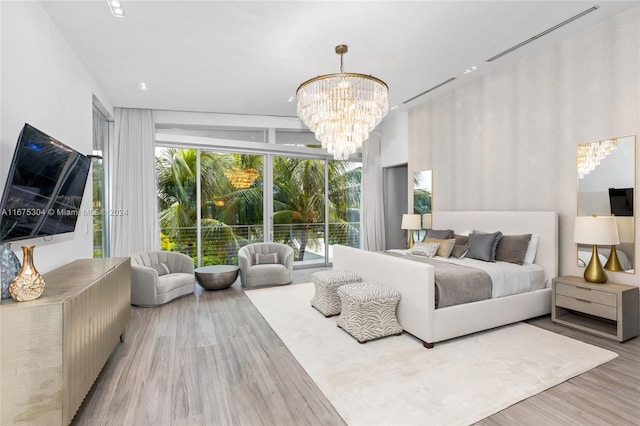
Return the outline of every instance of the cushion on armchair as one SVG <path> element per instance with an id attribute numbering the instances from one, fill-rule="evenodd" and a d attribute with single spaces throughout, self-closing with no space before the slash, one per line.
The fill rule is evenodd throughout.
<path id="1" fill-rule="evenodd" d="M 149 265 L 149 267 L 155 270 L 158 274 L 158 276 L 167 275 L 165 274 L 170 274 L 170 271 L 166 263 L 162 262 L 161 263 L 152 265 Z"/>
<path id="2" fill-rule="evenodd" d="M 277 285 L 290 284 L 292 275 L 294 252 L 290 246 L 279 243 L 253 243 L 240 248 L 238 252 L 238 265 L 240 269 L 240 277 L 242 285 L 249 288 L 270 285 Z"/>
<path id="3" fill-rule="evenodd" d="M 279 257 L 277 252 L 266 254 L 255 253 L 253 257 L 253 263 L 254 265 L 265 264 L 275 264 L 280 263 L 279 261 Z"/>
<path id="4" fill-rule="evenodd" d="M 193 293 L 195 282 L 193 259 L 187 255 L 176 252 L 156 251 L 134 253 L 130 255 L 131 259 L 132 280 L 131 287 L 131 303 L 137 306 L 148 307 L 159 306 L 181 296 Z"/>

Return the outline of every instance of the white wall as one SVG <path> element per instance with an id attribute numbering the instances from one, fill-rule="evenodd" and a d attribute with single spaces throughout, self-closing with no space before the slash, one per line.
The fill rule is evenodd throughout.
<path id="1" fill-rule="evenodd" d="M 520 59 L 414 108 L 409 113 L 409 174 L 417 170 L 434 169 L 434 215 L 439 210 L 553 210 L 559 212 L 559 274 L 582 275 L 583 270 L 576 266 L 576 249 L 572 238 L 577 199 L 576 147 L 578 143 L 638 134 L 640 130 L 640 7 L 625 12 L 530 56 Z M 639 285 L 637 275 L 609 273 L 610 281 Z M 635 187 L 640 189 L 640 180 L 636 174 Z M 636 249 L 636 271 L 640 257 Z M 636 226 L 636 242 L 640 241 L 638 230 Z"/>
<path id="2" fill-rule="evenodd" d="M 407 111 L 399 111 L 397 112 L 391 112 L 383 121 L 379 126 L 382 136 L 381 146 L 382 168 L 389 167 L 407 163 L 408 159 L 408 125 L 409 115 Z"/>
<path id="3" fill-rule="evenodd" d="M 0 17 L 0 38 L 1 42 L 0 77 L 0 190 L 3 190 L 19 133 L 25 121 L 82 153 L 92 153 L 92 96 L 94 92 L 105 106 L 112 110 L 108 101 L 39 3 L 29 0 L 28 2 L 1 2 Z M 43 273 L 77 258 L 92 257 L 92 224 L 90 215 L 80 215 L 75 233 L 52 237 L 49 242 L 42 238 L 13 242 L 12 249 L 21 257 L 20 245 L 36 245 L 34 256 L 36 268 Z M 90 209 L 92 192 L 90 183 L 85 191 L 82 209 Z"/>

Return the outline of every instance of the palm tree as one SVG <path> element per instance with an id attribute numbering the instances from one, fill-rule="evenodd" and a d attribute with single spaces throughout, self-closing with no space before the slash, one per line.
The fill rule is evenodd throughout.
<path id="1" fill-rule="evenodd" d="M 274 233 L 274 238 L 281 239 L 290 244 L 297 240 L 299 244 L 298 248 L 297 260 L 303 260 L 310 233 L 313 232 L 314 225 L 324 223 L 324 161 L 286 157 L 276 157 L 273 164 L 274 174 L 274 212 L 273 219 L 274 225 L 293 224 L 299 224 L 293 228 L 296 233 L 288 233 L 280 227 L 280 232 Z"/>
<path id="2" fill-rule="evenodd" d="M 231 225 L 258 225 L 263 223 L 263 202 L 264 196 L 263 185 L 263 156 L 248 154 L 227 154 L 229 158 L 229 168 L 224 172 L 229 184 L 225 191 L 219 194 L 219 198 L 224 204 L 219 210 L 218 218 Z M 245 238 L 250 241 L 254 236 L 247 226 Z M 245 176 L 241 183 L 235 181 L 235 175 Z"/>
<path id="3" fill-rule="evenodd" d="M 196 242 L 194 233 L 197 219 L 197 151 L 190 149 L 167 148 L 161 150 L 156 159 L 156 170 L 160 211 L 160 219 L 161 227 L 170 239 L 177 243 L 176 249 L 192 256 L 196 253 L 195 246 Z M 228 182 L 224 175 L 224 171 L 229 162 L 228 157 L 222 154 L 205 151 L 201 151 L 200 162 L 201 197 L 205 200 L 215 199 L 222 192 L 227 191 Z M 235 236 L 230 228 L 222 222 L 212 217 L 203 217 L 202 224 L 208 231 L 220 237 L 222 233 L 229 240 L 235 241 Z M 208 241 L 221 241 L 212 239 Z"/>
<path id="4" fill-rule="evenodd" d="M 256 238 L 255 234 L 248 231 L 249 225 L 257 225 L 259 230 L 263 220 L 263 157 L 259 155 L 239 154 L 224 154 L 201 150 L 200 159 L 201 191 L 202 204 L 201 209 L 204 251 L 207 255 L 207 263 L 216 263 L 228 258 L 241 245 Z M 297 260 L 303 260 L 308 244 L 321 239 L 324 232 L 324 160 L 283 157 L 276 157 L 273 164 L 274 176 L 274 225 L 292 225 L 286 228 L 276 226 L 274 239 L 292 245 L 297 251 Z M 172 148 L 162 149 L 156 160 L 161 226 L 169 240 L 176 243 L 176 249 L 186 251 L 191 255 L 195 254 L 195 231 L 197 216 L 196 189 L 197 157 L 196 150 Z M 344 243 L 358 239 L 358 229 L 350 223 L 359 221 L 360 189 L 361 169 L 343 161 L 328 161 L 329 185 L 329 219 L 332 224 L 330 233 L 331 243 Z M 233 232 L 231 226 L 241 224 L 243 232 Z"/>
<path id="5" fill-rule="evenodd" d="M 332 225 L 330 229 L 329 244 L 344 244 L 359 247 L 359 225 L 354 227 L 353 223 L 359 223 L 360 219 L 361 183 L 362 171 L 361 165 L 356 167 L 355 164 L 342 161 L 329 161 L 328 165 L 329 189 L 329 218 Z"/>
<path id="6" fill-rule="evenodd" d="M 276 157 L 274 161 L 274 224 L 300 224 L 295 227 L 297 240 L 299 244 L 297 256 L 297 260 L 303 260 L 310 237 L 314 240 L 322 237 L 324 230 L 324 161 L 311 159 L 284 157 Z M 359 189 L 361 170 L 357 168 L 352 168 L 350 163 L 339 161 L 328 161 L 329 191 L 329 222 L 339 224 L 335 232 L 330 232 L 337 238 L 332 238 L 332 242 L 343 242 L 356 229 L 348 223 L 347 212 L 354 207 L 359 208 Z M 279 237 L 287 241 L 287 236 L 280 233 Z"/>

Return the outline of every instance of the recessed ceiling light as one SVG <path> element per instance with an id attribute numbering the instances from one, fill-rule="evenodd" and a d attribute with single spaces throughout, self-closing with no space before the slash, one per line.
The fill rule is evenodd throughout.
<path id="1" fill-rule="evenodd" d="M 116 17 L 122 18 L 126 17 L 120 1 L 116 0 L 107 0 L 108 5 L 113 16 Z"/>
<path id="2" fill-rule="evenodd" d="M 145 82 L 142 82 L 138 83 L 138 85 L 139 89 L 143 91 L 147 91 L 148 89 L 148 87 L 146 83 Z"/>
<path id="3" fill-rule="evenodd" d="M 473 66 L 464 71 L 464 74 L 468 74 L 473 72 L 474 71 L 478 69 L 478 67 L 477 66 Z"/>
<path id="4" fill-rule="evenodd" d="M 295 98 L 295 96 L 291 96 L 287 101 L 289 103 L 290 103 L 294 102 Z"/>
<path id="5" fill-rule="evenodd" d="M 395 105 L 391 107 L 390 110 L 394 110 L 398 108 L 400 106 L 397 105 Z"/>

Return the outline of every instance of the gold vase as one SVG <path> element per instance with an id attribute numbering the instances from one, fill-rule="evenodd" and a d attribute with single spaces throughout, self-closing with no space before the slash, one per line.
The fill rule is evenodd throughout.
<path id="1" fill-rule="evenodd" d="M 36 246 L 22 246 L 23 256 L 23 260 L 21 269 L 11 283 L 9 287 L 10 294 L 15 300 L 20 302 L 33 300 L 39 298 L 43 293 L 45 285 L 45 281 L 43 277 L 36 269 L 33 262 L 33 251 Z"/>

